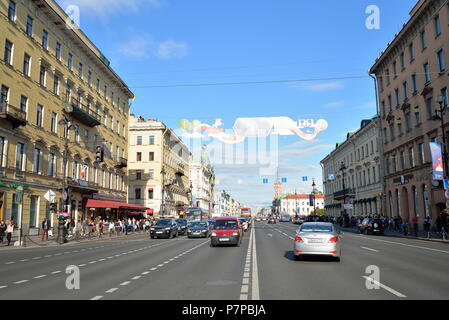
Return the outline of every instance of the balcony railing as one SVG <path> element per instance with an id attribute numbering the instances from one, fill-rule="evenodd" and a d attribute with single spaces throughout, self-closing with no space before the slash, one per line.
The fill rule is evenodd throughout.
<path id="1" fill-rule="evenodd" d="M 14 129 L 20 126 L 24 126 L 27 124 L 26 117 L 26 112 L 22 111 L 19 109 L 11 105 L 6 102 L 1 102 L 0 105 L 0 117 L 9 121 L 13 124 Z"/>
<path id="2" fill-rule="evenodd" d="M 355 197 L 355 190 L 353 189 L 343 189 L 345 190 L 341 190 L 334 193 L 334 200 L 344 200 L 344 198 L 349 196 L 350 198 Z"/>
<path id="3" fill-rule="evenodd" d="M 118 160 L 118 165 L 117 163 L 116 167 L 119 168 L 127 167 L 127 159 L 126 159 L 122 157 L 121 156 Z"/>
<path id="4" fill-rule="evenodd" d="M 89 107 L 79 102 L 76 98 L 72 97 L 70 101 L 71 106 L 72 104 L 73 110 L 71 113 L 74 117 L 83 123 L 91 127 L 93 127 L 101 124 L 101 116 L 92 109 Z"/>

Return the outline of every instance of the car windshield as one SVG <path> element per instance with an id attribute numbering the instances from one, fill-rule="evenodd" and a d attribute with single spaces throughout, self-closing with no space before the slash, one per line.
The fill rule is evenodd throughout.
<path id="1" fill-rule="evenodd" d="M 238 229 L 238 225 L 237 220 L 219 220 L 215 222 L 215 226 L 214 228 L 218 230 L 229 229 Z"/>
<path id="2" fill-rule="evenodd" d="M 189 227 L 207 227 L 207 223 L 205 222 L 190 222 L 189 225 Z"/>
<path id="3" fill-rule="evenodd" d="M 322 225 L 313 224 L 309 225 L 304 225 L 300 227 L 300 232 L 332 232 L 332 226 L 328 225 Z"/>
<path id="4" fill-rule="evenodd" d="M 187 224 L 187 220 L 185 219 L 177 219 L 176 222 L 180 224 Z"/>
<path id="5" fill-rule="evenodd" d="M 171 225 L 171 220 L 159 220 L 158 222 L 157 220 L 156 226 L 166 226 Z"/>

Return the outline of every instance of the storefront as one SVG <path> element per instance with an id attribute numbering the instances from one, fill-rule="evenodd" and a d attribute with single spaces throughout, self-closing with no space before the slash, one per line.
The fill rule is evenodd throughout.
<path id="1" fill-rule="evenodd" d="M 147 211 L 147 207 L 122 202 L 103 200 L 89 199 L 85 199 L 85 206 L 88 211 L 88 219 L 96 219 L 100 218 L 105 220 L 114 221 L 123 219 L 127 219 L 129 217 L 137 217 L 141 216 L 143 219 L 145 216 Z"/>

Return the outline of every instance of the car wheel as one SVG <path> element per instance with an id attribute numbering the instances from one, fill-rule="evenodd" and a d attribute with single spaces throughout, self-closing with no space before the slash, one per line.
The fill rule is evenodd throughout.
<path id="1" fill-rule="evenodd" d="M 340 257 L 336 257 L 333 259 L 337 262 L 340 262 L 341 260 L 341 258 Z"/>
<path id="2" fill-rule="evenodd" d="M 153 239 L 156 238 L 154 236 L 150 236 L 152 240 Z"/>
<path id="3" fill-rule="evenodd" d="M 210 247 L 215 247 L 215 246 L 212 242 L 211 240 Z"/>

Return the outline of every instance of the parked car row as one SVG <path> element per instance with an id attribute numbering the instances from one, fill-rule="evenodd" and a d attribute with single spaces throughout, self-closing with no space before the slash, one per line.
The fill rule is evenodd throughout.
<path id="1" fill-rule="evenodd" d="M 214 220 L 212 219 L 201 221 L 190 221 L 186 219 L 173 219 L 159 219 L 150 229 L 150 236 L 152 239 L 157 238 L 172 238 L 176 237 L 180 235 L 186 235 L 190 238 L 197 237 L 209 237 L 212 231 L 214 224 Z"/>

